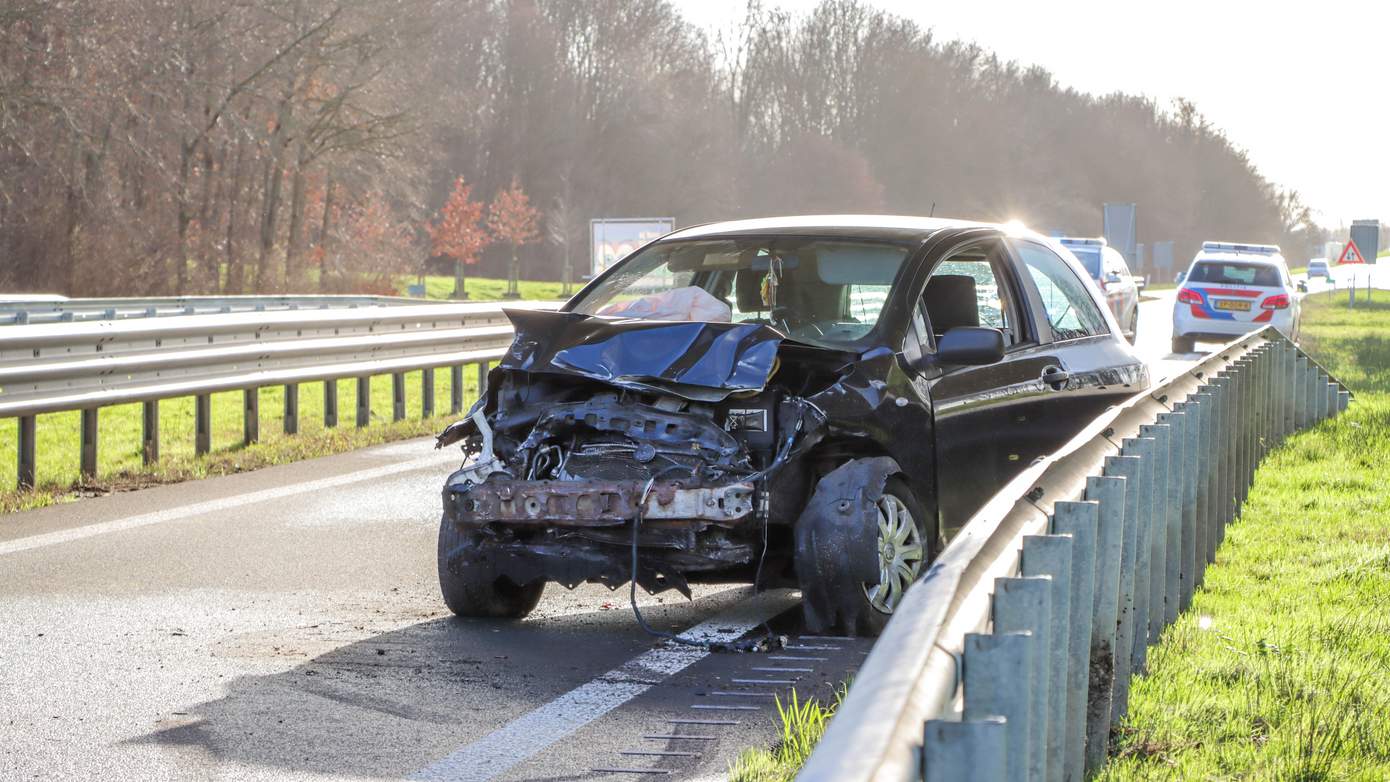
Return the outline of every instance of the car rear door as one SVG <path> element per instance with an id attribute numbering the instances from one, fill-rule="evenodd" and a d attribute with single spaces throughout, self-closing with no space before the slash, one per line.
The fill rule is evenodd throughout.
<path id="1" fill-rule="evenodd" d="M 1014 239 L 1010 241 L 1024 273 L 1025 289 L 1037 312 L 1040 352 L 1056 370 L 1049 372 L 1046 395 L 1040 400 L 1036 427 L 1039 455 L 1051 453 L 1067 443 L 1081 428 L 1107 408 L 1148 386 L 1148 369 L 1120 335 L 1113 318 L 1107 317 L 1095 296 L 1082 281 L 1083 270 L 1068 262 L 1041 242 L 1030 239 Z"/>

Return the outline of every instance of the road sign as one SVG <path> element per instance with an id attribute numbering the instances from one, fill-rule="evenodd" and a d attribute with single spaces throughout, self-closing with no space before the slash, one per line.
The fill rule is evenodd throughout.
<path id="1" fill-rule="evenodd" d="M 1365 259 L 1354 241 L 1348 241 L 1337 260 L 1337 264 L 1362 264 L 1366 263 Z"/>

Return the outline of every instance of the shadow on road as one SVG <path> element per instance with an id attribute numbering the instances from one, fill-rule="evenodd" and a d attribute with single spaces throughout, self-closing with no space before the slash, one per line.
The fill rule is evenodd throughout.
<path id="1" fill-rule="evenodd" d="M 491 620 L 434 619 L 337 647 L 273 674 L 240 676 L 226 684 L 226 696 L 169 714 L 163 722 L 174 724 L 133 741 L 186 753 L 190 768 L 208 762 L 241 764 L 321 774 L 397 778 L 405 776 L 534 708 L 651 648 L 655 641 L 637 629 L 624 602 L 621 608 L 517 623 Z M 230 639 L 215 652 L 274 665 L 314 644 L 316 631 L 306 628 L 266 638 Z M 729 605 L 742 589 L 643 611 L 655 625 L 688 627 Z"/>

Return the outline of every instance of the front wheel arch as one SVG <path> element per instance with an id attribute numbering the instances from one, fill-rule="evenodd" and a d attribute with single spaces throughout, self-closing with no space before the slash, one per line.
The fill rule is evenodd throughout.
<path id="1" fill-rule="evenodd" d="M 816 485 L 812 496 L 795 525 L 794 555 L 807 626 L 810 632 L 842 631 L 853 634 L 878 634 L 890 616 L 872 607 L 863 584 L 880 582 L 878 504 L 887 490 L 907 503 L 926 548 L 920 565 L 923 571 L 934 557 L 938 535 L 934 518 L 930 518 L 897 464 L 891 457 L 872 457 L 849 460 L 823 477 Z"/>

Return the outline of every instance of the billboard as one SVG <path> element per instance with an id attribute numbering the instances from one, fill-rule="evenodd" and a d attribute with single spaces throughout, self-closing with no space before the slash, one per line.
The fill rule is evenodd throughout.
<path id="1" fill-rule="evenodd" d="M 596 275 L 650 241 L 671 232 L 674 226 L 674 218 L 642 218 L 590 219 L 591 249 L 591 274 Z"/>

